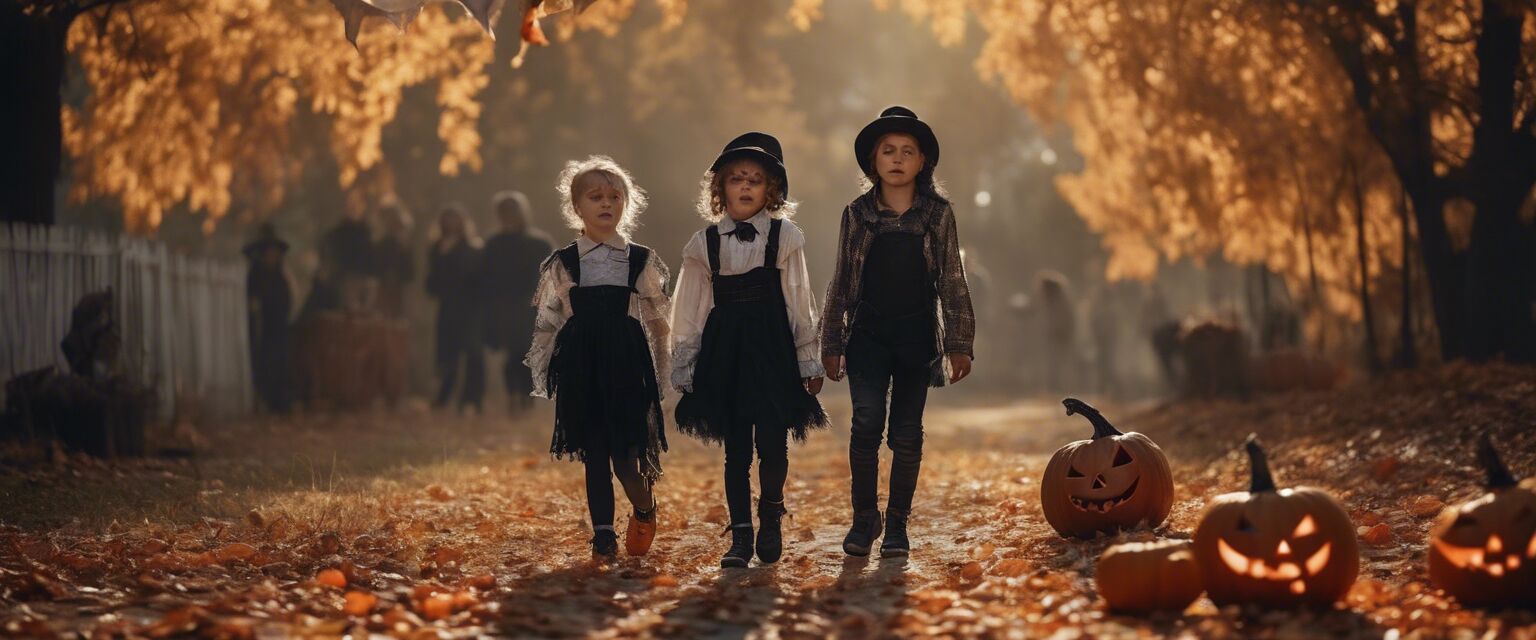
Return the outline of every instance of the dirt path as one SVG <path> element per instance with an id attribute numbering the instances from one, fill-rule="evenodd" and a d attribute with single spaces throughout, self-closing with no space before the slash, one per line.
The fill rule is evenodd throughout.
<path id="1" fill-rule="evenodd" d="M 1427 520 L 1396 507 L 1434 475 L 1449 499 L 1476 491 L 1464 465 L 1425 461 L 1386 484 L 1340 475 L 1370 467 L 1381 449 L 1401 453 L 1424 442 L 1382 435 L 1307 418 L 1329 402 L 1318 399 L 1207 406 L 1195 412 L 1105 408 L 1125 430 L 1142 430 L 1163 443 L 1174 463 L 1178 501 L 1163 536 L 1188 537 L 1207 498 L 1241 487 L 1247 469 L 1233 448 L 1250 429 L 1271 440 L 1280 481 L 1319 483 L 1341 493 L 1357 519 L 1389 523 L 1396 538 L 1389 544 L 1364 546 L 1362 578 L 1341 608 L 1326 612 L 1265 612 L 1218 609 L 1202 598 L 1183 615 L 1137 618 L 1106 615 L 1094 591 L 1092 561 L 1113 541 L 1154 537 L 1145 531 L 1087 542 L 1063 540 L 1045 524 L 1039 510 L 1039 476 L 1055 447 L 1090 433 L 1087 424 L 1043 400 L 971 406 L 937 393 L 929 414 L 923 473 L 912 521 L 914 554 L 907 560 L 849 559 L 839 549 L 848 520 L 846 425 L 792 448 L 785 558 L 776 566 L 720 571 L 716 562 L 727 545 L 718 450 L 675 437 L 660 495 L 662 530 L 651 555 L 601 567 L 590 561 L 580 465 L 548 460 L 542 415 L 521 423 L 412 414 L 308 420 L 235 437 L 244 447 L 201 461 L 195 478 L 184 468 L 95 470 L 71 481 L 42 471 L 29 474 L 46 497 L 114 473 L 123 487 L 158 473 L 199 488 L 173 513 L 148 504 L 126 509 L 116 523 L 88 518 L 73 524 L 46 524 L 46 516 L 0 531 L 1 622 L 8 633 L 72 631 L 252 636 L 370 632 L 404 636 L 499 634 L 519 636 L 640 635 L 704 637 L 1045 636 L 1165 634 L 1376 637 L 1400 631 L 1536 634 L 1533 614 L 1463 611 L 1425 586 L 1421 548 Z M 1517 374 L 1469 404 L 1518 417 L 1530 415 L 1529 401 L 1500 401 L 1522 387 Z M 334 451 L 329 475 L 299 465 L 274 473 L 255 460 L 320 459 Z M 846 390 L 833 386 L 828 401 L 837 424 L 847 425 Z M 322 570 L 335 566 L 348 581 L 345 590 L 316 583 Z M 344 615 L 349 589 L 368 614 Z M 370 453 L 380 450 L 409 466 L 392 466 Z M 621 497 L 619 527 L 628 519 Z"/>

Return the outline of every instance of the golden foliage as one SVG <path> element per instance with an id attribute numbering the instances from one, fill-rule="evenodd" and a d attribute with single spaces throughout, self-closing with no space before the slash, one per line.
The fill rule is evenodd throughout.
<path id="1" fill-rule="evenodd" d="M 447 147 L 440 168 L 445 173 L 480 168 L 477 95 L 484 87 L 493 44 L 471 20 L 451 18 L 436 6 L 425 11 L 403 38 L 385 24 L 371 24 L 360 34 L 357 52 L 344 40 L 336 13 L 320 0 L 161 0 L 91 14 L 73 24 L 67 46 L 79 61 L 92 93 L 81 109 L 64 108 L 64 146 L 75 163 L 74 198 L 107 197 L 121 201 L 127 229 L 144 232 L 155 230 L 168 210 L 181 205 L 217 219 L 229 212 L 235 193 L 256 194 L 251 206 L 271 206 L 280 200 L 286 182 L 297 173 L 305 140 L 294 140 L 294 117 L 305 108 L 329 118 L 329 146 L 340 167 L 341 186 L 350 187 L 361 173 L 382 167 L 381 129 L 395 117 L 405 88 L 436 81 L 441 112 L 438 133 Z"/>
<path id="2" fill-rule="evenodd" d="M 1353 181 L 1358 176 L 1366 211 L 1364 226 L 1370 248 L 1366 266 L 1372 278 L 1399 271 L 1402 247 L 1397 225 L 1399 185 L 1389 162 L 1370 135 L 1353 101 L 1352 86 L 1325 46 L 1283 7 L 1228 0 L 1149 2 L 1142 0 L 974 0 L 965 3 L 987 34 L 976 68 L 1044 122 L 1066 124 L 1086 165 L 1080 174 L 1059 178 L 1058 188 L 1102 240 L 1110 255 L 1110 278 L 1147 278 L 1169 260 L 1217 255 L 1239 264 L 1262 263 L 1288 278 L 1296 291 L 1309 290 L 1315 273 L 1323 307 L 1350 317 L 1360 314 Z M 1425 48 L 1432 75 L 1453 93 L 1472 83 L 1465 3 L 1425 3 L 1419 19 L 1442 37 Z M 1433 123 L 1445 167 L 1458 165 L 1470 151 L 1471 126 L 1463 111 L 1447 109 Z M 933 21 L 941 41 L 951 42 L 963 25 L 956 0 L 902 1 L 900 7 L 918 20 Z M 959 26 L 939 26 L 938 14 Z M 1380 16 L 1392 13 L 1382 2 Z"/>

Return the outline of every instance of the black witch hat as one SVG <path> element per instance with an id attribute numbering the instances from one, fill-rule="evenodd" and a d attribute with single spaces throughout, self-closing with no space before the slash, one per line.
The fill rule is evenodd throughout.
<path id="1" fill-rule="evenodd" d="M 288 243 L 280 239 L 277 235 L 275 227 L 272 223 L 264 223 L 259 227 L 256 237 L 244 246 L 243 253 L 248 257 L 253 258 L 269 247 L 275 247 L 286 253 L 289 248 Z"/>
<path id="2" fill-rule="evenodd" d="M 885 135 L 891 133 L 905 133 L 912 136 L 917 140 L 929 168 L 936 166 L 939 159 L 940 150 L 938 141 L 929 125 L 919 119 L 913 111 L 903 106 L 892 106 L 882 111 L 879 117 L 864 127 L 857 136 L 855 142 L 856 159 L 866 176 L 873 177 L 875 173 L 872 158 L 872 152 L 876 143 Z"/>
<path id="3" fill-rule="evenodd" d="M 787 198 L 789 193 L 787 174 L 783 159 L 783 153 L 780 143 L 774 136 L 759 132 L 748 132 L 737 137 L 728 143 L 710 167 L 710 172 L 717 172 L 730 161 L 744 157 L 749 157 L 761 163 L 765 169 L 778 175 L 783 185 L 783 196 Z"/>

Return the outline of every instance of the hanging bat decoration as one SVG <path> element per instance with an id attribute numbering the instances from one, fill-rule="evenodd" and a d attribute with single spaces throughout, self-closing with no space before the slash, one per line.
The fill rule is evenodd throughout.
<path id="1" fill-rule="evenodd" d="M 455 2 L 463 7 L 491 39 L 495 39 L 494 27 L 509 0 L 330 0 L 343 19 L 345 36 L 354 46 L 363 21 L 368 18 L 381 18 L 390 22 L 402 33 L 418 15 L 428 1 Z M 572 9 L 580 14 L 596 0 L 512 0 L 521 17 L 519 32 L 522 45 L 514 65 L 519 61 L 529 44 L 544 46 L 549 43 L 538 23 L 538 18 Z"/>

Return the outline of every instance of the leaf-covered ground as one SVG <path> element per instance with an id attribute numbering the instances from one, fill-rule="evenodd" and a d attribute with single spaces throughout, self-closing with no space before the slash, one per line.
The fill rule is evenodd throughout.
<path id="1" fill-rule="evenodd" d="M 660 487 L 661 531 L 652 554 L 604 567 L 591 562 L 579 465 L 548 459 L 546 413 L 524 419 L 447 417 L 418 411 L 202 426 L 214 449 L 198 458 L 127 463 L 9 464 L 0 476 L 0 635 L 285 637 L 382 634 L 403 637 L 492 635 L 782 637 L 951 636 L 1058 637 L 1168 634 L 1256 637 L 1536 637 L 1536 613 L 1464 610 L 1427 585 L 1423 545 L 1429 523 L 1441 506 L 1479 494 L 1471 450 L 1477 433 L 1494 433 L 1518 476 L 1536 473 L 1536 369 L 1456 366 L 1393 376 L 1338 392 L 1272 396 L 1250 401 L 1103 408 L 1122 429 L 1145 432 L 1162 445 L 1173 463 L 1178 501 L 1165 529 L 1085 542 L 1064 540 L 1043 523 L 1038 479 L 1053 449 L 1090 431 L 1049 400 L 983 402 L 938 390 L 929 406 L 924 467 L 912 524 L 915 548 L 909 560 L 847 559 L 838 547 L 848 519 L 845 386 L 830 384 L 825 396 L 841 426 L 792 449 L 786 557 L 776 566 L 723 571 L 715 564 L 726 545 L 719 451 L 676 437 Z M 1189 536 L 1207 499 L 1244 486 L 1248 467 L 1236 450 L 1249 431 L 1265 440 L 1279 482 L 1328 487 L 1349 507 L 1362 539 L 1362 577 L 1339 608 L 1322 612 L 1219 609 L 1203 598 L 1183 614 L 1141 618 L 1107 614 L 1095 593 L 1092 562 L 1115 540 Z"/>

